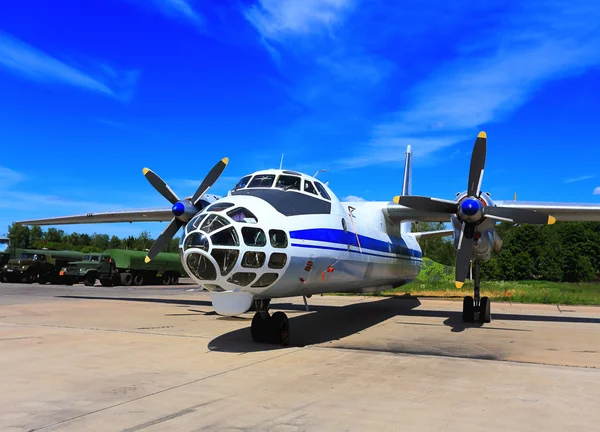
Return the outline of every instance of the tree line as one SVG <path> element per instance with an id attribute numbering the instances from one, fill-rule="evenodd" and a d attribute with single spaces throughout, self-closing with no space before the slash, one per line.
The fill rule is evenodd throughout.
<path id="1" fill-rule="evenodd" d="M 480 267 L 482 280 L 503 280 L 507 281 L 526 280 L 542 280 L 560 282 L 588 282 L 600 280 L 600 222 L 558 222 L 553 225 L 518 225 L 507 223 L 499 223 L 496 228 L 503 241 L 503 248 L 499 254 L 493 254 L 491 259 Z M 455 266 L 455 252 L 452 237 L 420 240 L 424 256 L 448 266 Z M 445 224 L 425 223 L 414 224 L 414 231 L 428 231 L 445 229 Z"/>
<path id="2" fill-rule="evenodd" d="M 121 249 L 145 251 L 151 247 L 154 241 L 147 231 L 143 231 L 137 236 L 129 236 L 121 238 L 104 234 L 95 233 L 90 235 L 83 233 L 75 233 L 67 234 L 62 230 L 54 228 L 49 228 L 45 230 L 38 226 L 31 227 L 12 224 L 9 228 L 8 235 L 12 247 L 21 248 L 41 249 L 44 248 L 55 250 L 71 250 L 83 252 L 102 252 L 107 249 Z M 169 244 L 166 251 L 169 252 L 178 252 L 178 239 L 173 239 Z"/>
<path id="3" fill-rule="evenodd" d="M 500 254 L 494 254 L 490 260 L 482 265 L 481 272 L 483 280 L 542 280 L 562 282 L 587 282 L 600 280 L 600 222 L 558 222 L 549 226 L 525 225 L 516 225 L 508 223 L 499 223 L 496 228 L 503 241 L 503 247 Z M 45 248 L 59 250 L 75 250 L 83 252 L 101 252 L 107 249 L 149 250 L 154 241 L 146 230 L 142 232 L 136 237 L 130 236 L 122 238 L 95 233 L 91 235 L 75 233 L 67 234 L 57 228 L 49 228 L 45 231 L 38 226 L 30 227 L 13 224 L 9 228 L 8 236 L 13 247 L 28 248 Z M 423 256 L 448 266 L 455 266 L 455 251 L 451 237 L 420 240 Z M 425 223 L 413 224 L 413 231 L 428 231 L 446 229 L 443 223 Z M 172 239 L 167 248 L 168 252 L 178 252 L 178 239 Z"/>

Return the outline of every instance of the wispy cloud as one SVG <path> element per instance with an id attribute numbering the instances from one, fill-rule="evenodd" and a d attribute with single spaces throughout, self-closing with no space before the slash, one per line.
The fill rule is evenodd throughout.
<path id="1" fill-rule="evenodd" d="M 364 153 L 344 161 L 351 166 L 356 166 L 399 161 L 404 157 L 400 149 L 412 143 L 416 154 L 428 154 L 466 139 L 474 139 L 480 125 L 501 121 L 530 99 L 535 91 L 551 80 L 578 74 L 593 66 L 600 64 L 600 34 L 597 24 L 600 7 L 593 4 L 566 4 L 556 1 L 530 4 L 512 13 L 494 33 L 475 44 L 460 47 L 458 57 L 442 65 L 410 90 L 404 107 L 373 128 L 372 137 Z M 384 154 L 373 151 L 382 146 L 398 150 Z"/>
<path id="2" fill-rule="evenodd" d="M 565 183 L 572 183 L 586 180 L 595 178 L 597 176 L 595 175 L 585 175 L 583 176 L 582 176 L 565 180 Z"/>
<path id="3" fill-rule="evenodd" d="M 143 7 L 156 10 L 170 18 L 184 20 L 198 26 L 203 26 L 205 23 L 204 17 L 197 11 L 194 8 L 189 0 L 127 0 L 129 1 Z"/>
<path id="4" fill-rule="evenodd" d="M 339 24 L 343 18 L 343 13 L 349 9 L 353 2 L 349 0 L 259 0 L 258 4 L 252 6 L 244 11 L 245 16 L 256 28 L 265 39 L 274 40 L 279 40 L 290 35 L 319 33 L 325 30 L 331 30 L 332 26 Z"/>
<path id="5" fill-rule="evenodd" d="M 43 83 L 58 83 L 72 86 L 97 93 L 123 101 L 129 100 L 137 80 L 138 72 L 134 71 L 117 72 L 112 68 L 108 74 L 105 66 L 103 76 L 94 77 L 47 54 L 7 33 L 0 32 L 0 66 L 24 78 Z"/>
<path id="6" fill-rule="evenodd" d="M 8 168 L 0 166 L 0 188 L 7 188 L 24 180 L 26 175 L 23 174 Z"/>
<path id="7" fill-rule="evenodd" d="M 593 192 L 594 195 L 600 195 L 600 186 L 598 187 L 596 187 Z"/>

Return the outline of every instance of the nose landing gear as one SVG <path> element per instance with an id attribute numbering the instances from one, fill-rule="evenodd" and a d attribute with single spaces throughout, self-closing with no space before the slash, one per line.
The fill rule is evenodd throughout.
<path id="1" fill-rule="evenodd" d="M 476 259 L 473 263 L 474 297 L 468 296 L 463 299 L 463 322 L 475 322 L 477 317 L 477 321 L 483 323 L 487 323 L 491 322 L 491 311 L 489 297 L 480 297 L 480 262 Z"/>
<path id="2" fill-rule="evenodd" d="M 271 316 L 268 311 L 270 300 L 255 300 L 255 305 L 256 311 L 251 324 L 251 331 L 252 337 L 255 342 L 278 344 L 285 346 L 289 345 L 289 321 L 285 313 L 280 311 L 276 312 Z"/>

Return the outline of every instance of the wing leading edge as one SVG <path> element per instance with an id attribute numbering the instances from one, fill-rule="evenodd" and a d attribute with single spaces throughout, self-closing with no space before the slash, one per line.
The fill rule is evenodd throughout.
<path id="1" fill-rule="evenodd" d="M 84 214 L 51 218 L 19 221 L 14 223 L 24 225 L 55 225 L 76 224 L 99 223 L 139 222 L 160 222 L 172 220 L 173 216 L 172 209 L 169 207 L 165 208 L 138 209 Z"/>
<path id="2" fill-rule="evenodd" d="M 496 201 L 493 203 L 501 207 L 525 209 L 538 211 L 554 217 L 558 221 L 600 221 L 600 204 L 576 203 L 539 202 L 517 201 Z M 450 222 L 450 214 L 425 212 L 390 203 L 387 207 L 383 209 L 384 213 L 392 222 L 397 223 L 408 221 L 439 222 Z"/>

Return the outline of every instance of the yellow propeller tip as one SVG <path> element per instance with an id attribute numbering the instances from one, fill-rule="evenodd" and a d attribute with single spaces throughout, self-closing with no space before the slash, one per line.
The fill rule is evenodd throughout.
<path id="1" fill-rule="evenodd" d="M 149 263 L 151 260 L 147 255 L 144 260 L 146 262 L 144 263 Z"/>
<path id="2" fill-rule="evenodd" d="M 456 288 L 460 288 L 459 289 L 463 287 L 464 283 L 463 282 L 455 281 L 455 284 Z"/>
<path id="3" fill-rule="evenodd" d="M 487 138 L 487 136 L 486 132 L 482 131 L 478 134 L 478 138 Z"/>
<path id="4" fill-rule="evenodd" d="M 400 198 L 400 196 L 395 196 L 393 199 L 393 201 L 394 203 L 399 204 Z"/>
<path id="5" fill-rule="evenodd" d="M 548 219 L 548 224 L 551 225 L 555 223 L 556 222 L 556 218 L 552 216 L 549 216 Z"/>
<path id="6" fill-rule="evenodd" d="M 145 176 L 150 170 L 148 169 L 150 168 L 143 168 L 142 171 Z"/>
<path id="7" fill-rule="evenodd" d="M 229 161 L 229 159 L 230 158 L 226 157 L 221 160 L 224 164 L 226 164 L 227 165 Z"/>

